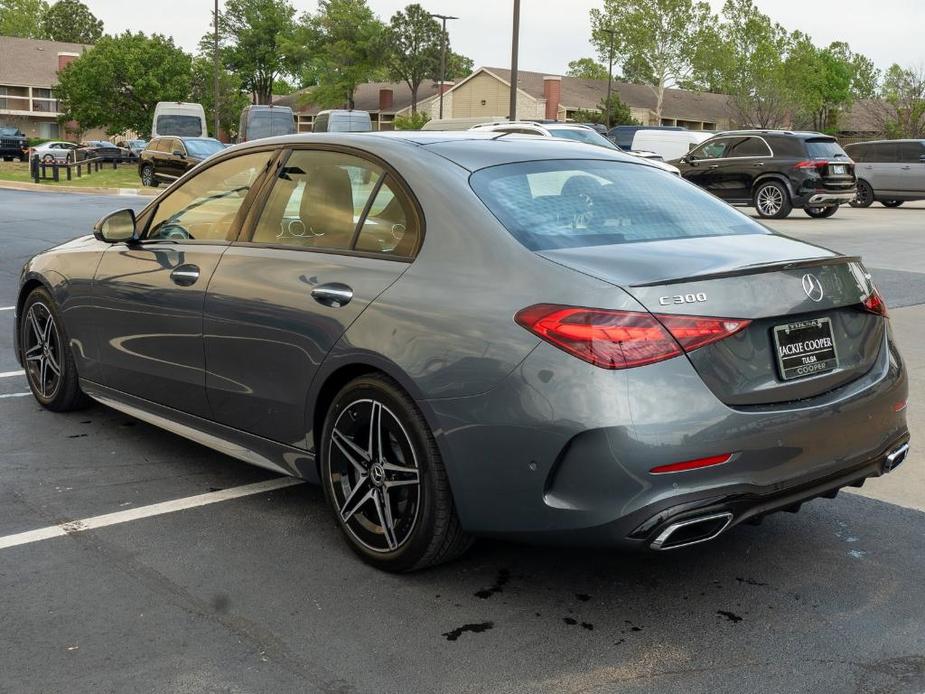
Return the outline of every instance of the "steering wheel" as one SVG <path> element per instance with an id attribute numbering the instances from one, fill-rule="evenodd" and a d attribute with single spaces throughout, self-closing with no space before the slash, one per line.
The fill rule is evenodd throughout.
<path id="1" fill-rule="evenodd" d="M 161 239 L 172 240 L 192 240 L 194 238 L 187 229 L 177 222 L 168 222 L 161 226 L 157 232 L 157 237 Z"/>

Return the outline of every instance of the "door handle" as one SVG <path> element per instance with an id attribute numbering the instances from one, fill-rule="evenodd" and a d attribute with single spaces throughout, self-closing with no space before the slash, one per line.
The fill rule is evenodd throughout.
<path id="1" fill-rule="evenodd" d="M 906 165 L 902 167 L 902 170 L 911 170 L 911 166 L 907 165 Z"/>
<path id="2" fill-rule="evenodd" d="M 763 167 L 766 165 L 762 162 L 757 163 L 753 164 L 753 167 L 758 168 Z"/>
<path id="3" fill-rule="evenodd" d="M 718 164 L 714 164 L 709 166 L 710 169 L 715 169 L 719 168 L 719 166 Z"/>
<path id="4" fill-rule="evenodd" d="M 344 306 L 350 302 L 353 297 L 353 289 L 347 285 L 340 283 L 327 283 L 316 287 L 312 289 L 311 294 L 312 298 L 319 303 L 328 307 L 337 308 Z"/>
<path id="5" fill-rule="evenodd" d="M 185 264 L 176 268 L 170 273 L 170 277 L 173 282 L 180 286 L 190 286 L 196 283 L 200 276 L 200 270 L 198 266 L 189 264 Z"/>

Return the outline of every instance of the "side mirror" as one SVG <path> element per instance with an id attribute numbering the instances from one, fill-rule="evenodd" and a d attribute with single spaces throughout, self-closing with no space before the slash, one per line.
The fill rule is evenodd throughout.
<path id="1" fill-rule="evenodd" d="M 130 209 L 122 209 L 111 213 L 98 221 L 94 227 L 94 236 L 99 240 L 109 243 L 116 243 L 129 241 L 135 238 L 135 229 L 136 223 L 134 210 Z"/>
<path id="2" fill-rule="evenodd" d="M 185 158 L 185 153 L 179 150 L 174 150 L 172 153 L 173 155 L 178 157 L 181 158 Z"/>

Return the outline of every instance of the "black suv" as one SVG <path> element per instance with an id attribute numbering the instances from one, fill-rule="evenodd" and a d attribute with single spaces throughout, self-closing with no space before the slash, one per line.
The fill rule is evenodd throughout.
<path id="1" fill-rule="evenodd" d="M 857 182 L 853 162 L 834 138 L 815 132 L 764 131 L 735 131 L 718 134 L 705 141 L 680 159 L 670 162 L 679 168 L 683 177 L 732 204 L 754 206 L 761 218 L 785 218 L 794 207 L 801 208 L 812 218 L 831 217 L 841 204 L 855 200 Z"/>
<path id="2" fill-rule="evenodd" d="M 5 161 L 11 161 L 16 158 L 23 162 L 28 161 L 28 141 L 24 134 L 16 127 L 10 127 L 0 126 L 0 156 Z"/>
<path id="3" fill-rule="evenodd" d="M 156 187 L 163 181 L 172 181 L 178 178 L 205 159 L 225 148 L 224 144 L 214 138 L 201 138 L 165 136 L 152 139 L 140 154 L 138 164 L 139 175 L 144 185 Z"/>

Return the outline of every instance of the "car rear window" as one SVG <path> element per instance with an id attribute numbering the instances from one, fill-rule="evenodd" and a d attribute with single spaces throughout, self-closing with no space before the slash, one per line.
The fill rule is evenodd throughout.
<path id="1" fill-rule="evenodd" d="M 596 160 L 552 160 L 501 165 L 480 170 L 471 176 L 470 183 L 476 194 L 512 235 L 525 246 L 534 251 L 693 237 L 770 233 L 767 229 L 716 198 L 672 174 L 641 164 Z"/>
<path id="2" fill-rule="evenodd" d="M 251 111 L 248 118 L 246 135 L 248 140 L 253 140 L 268 137 L 291 134 L 295 132 L 293 116 L 290 111 Z"/>
<path id="3" fill-rule="evenodd" d="M 806 147 L 807 155 L 812 159 L 823 159 L 848 158 L 848 156 L 836 140 L 818 138 L 816 139 L 810 139 L 806 140 Z"/>
<path id="4" fill-rule="evenodd" d="M 193 137 L 202 135 L 202 121 L 198 116 L 182 115 L 160 115 L 157 119 L 156 131 L 162 135 L 193 136 Z"/>

